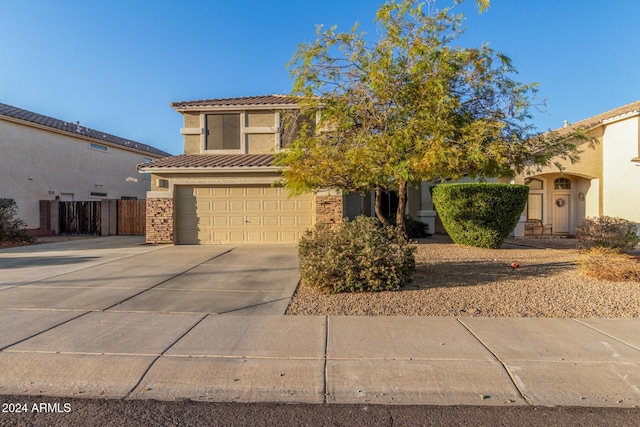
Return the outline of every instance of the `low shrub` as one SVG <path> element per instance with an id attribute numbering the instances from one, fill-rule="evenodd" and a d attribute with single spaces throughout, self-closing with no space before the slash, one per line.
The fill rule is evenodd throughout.
<path id="1" fill-rule="evenodd" d="M 14 240 L 23 241 L 32 241 L 33 239 L 27 232 L 25 228 L 26 224 L 21 219 L 17 218 L 17 205 L 14 199 L 10 198 L 0 198 L 0 241 Z"/>
<path id="2" fill-rule="evenodd" d="M 428 231 L 429 233 L 429 225 L 418 220 L 416 220 L 409 216 L 405 216 L 405 226 L 407 237 L 411 239 L 416 238 L 423 238 L 429 236 Z"/>
<path id="3" fill-rule="evenodd" d="M 299 254 L 301 274 L 305 284 L 329 293 L 373 291 L 396 290 L 410 282 L 415 265 L 414 253 L 416 249 L 396 227 L 383 227 L 376 218 L 360 216 L 351 221 L 344 221 L 333 229 L 318 223 L 314 229 L 306 232 L 299 241 Z"/>
<path id="4" fill-rule="evenodd" d="M 588 218 L 582 221 L 580 225 L 576 227 L 576 233 L 580 246 L 587 249 L 595 247 L 609 248 L 621 252 L 630 252 L 639 242 L 639 238 L 637 234 L 637 227 L 635 223 L 621 218 L 616 217 L 602 216 L 603 217 Z"/>
<path id="5" fill-rule="evenodd" d="M 578 261 L 580 268 L 584 274 L 602 280 L 615 281 L 619 282 L 624 281 L 635 281 L 640 282 L 640 262 L 637 257 L 622 253 L 614 249 L 605 247 L 594 247 L 582 253 Z"/>
<path id="6" fill-rule="evenodd" d="M 471 246 L 487 248 L 499 248 L 516 226 L 527 202 L 529 188 L 523 185 L 484 183 L 465 183 L 461 184 L 447 184 L 437 185 L 432 188 L 433 201 L 437 212 L 447 232 L 455 243 Z"/>

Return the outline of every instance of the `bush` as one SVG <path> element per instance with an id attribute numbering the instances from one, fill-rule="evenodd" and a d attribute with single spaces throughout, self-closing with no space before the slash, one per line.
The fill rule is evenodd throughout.
<path id="1" fill-rule="evenodd" d="M 410 282 L 412 273 L 415 267 L 414 252 L 416 248 L 410 244 L 403 234 L 396 227 L 383 227 L 376 218 L 360 216 L 350 222 L 344 221 L 334 229 L 318 224 L 304 234 L 299 243 L 299 253 L 301 274 L 304 282 L 308 285 L 329 293 L 397 290 L 402 286 Z"/>
<path id="2" fill-rule="evenodd" d="M 526 204 L 529 188 L 523 185 L 478 183 L 465 183 L 463 184 L 446 184 L 433 187 L 432 192 L 433 201 L 439 216 L 447 232 L 454 242 L 458 244 L 487 248 L 499 248 L 510 234 L 517 224 Z"/>
<path id="3" fill-rule="evenodd" d="M 640 263 L 636 257 L 621 253 L 615 249 L 604 247 L 593 247 L 581 255 L 578 263 L 584 274 L 601 280 L 616 281 L 635 281 L 640 282 Z"/>
<path id="4" fill-rule="evenodd" d="M 581 247 L 586 248 L 599 247 L 612 249 L 621 252 L 630 252 L 639 242 L 639 238 L 637 234 L 637 227 L 635 223 L 621 218 L 614 217 L 602 216 L 603 217 L 589 218 L 583 220 L 581 224 L 576 227 L 578 241 Z"/>
<path id="5" fill-rule="evenodd" d="M 33 239 L 24 228 L 26 225 L 21 219 L 16 218 L 17 212 L 17 205 L 14 199 L 8 198 L 0 198 L 0 241 L 11 240 L 30 241 Z"/>
<path id="6" fill-rule="evenodd" d="M 428 224 L 422 222 L 414 219 L 409 216 L 405 216 L 405 226 L 407 237 L 411 239 L 414 238 L 422 238 L 430 236 L 428 235 L 429 228 Z"/>

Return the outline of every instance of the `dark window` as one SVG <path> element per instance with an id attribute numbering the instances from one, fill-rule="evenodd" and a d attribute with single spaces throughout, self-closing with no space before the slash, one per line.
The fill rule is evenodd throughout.
<path id="1" fill-rule="evenodd" d="M 207 129 L 205 150 L 241 150 L 240 131 L 240 114 L 213 114 L 206 116 L 206 123 Z"/>
<path id="2" fill-rule="evenodd" d="M 93 149 L 99 150 L 102 151 L 106 151 L 108 150 L 106 146 L 100 145 L 101 144 L 90 143 L 89 147 Z"/>

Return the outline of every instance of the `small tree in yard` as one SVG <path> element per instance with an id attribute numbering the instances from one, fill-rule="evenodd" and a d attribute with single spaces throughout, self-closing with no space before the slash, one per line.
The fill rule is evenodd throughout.
<path id="1" fill-rule="evenodd" d="M 459 178 L 465 174 L 474 177 L 497 177 L 512 176 L 528 168 L 550 165 L 554 157 L 575 162 L 579 152 L 576 144 L 590 138 L 579 132 L 561 136 L 553 133 L 538 135 L 528 123 L 535 85 L 521 84 L 511 78 L 516 72 L 509 58 L 487 47 L 467 48 L 453 44 L 460 34 L 463 16 L 452 13 L 461 0 L 455 0 L 453 6 L 437 11 L 435 1 L 391 0 L 380 7 L 376 17 L 379 39 L 371 44 L 355 25 L 350 32 L 338 33 L 335 27 L 325 30 L 319 27 L 316 41 L 300 44 L 289 66 L 294 83 L 293 94 L 299 97 L 300 114 L 312 120 L 320 120 L 316 131 L 303 119 L 298 138 L 276 157 L 276 163 L 283 167 L 283 183 L 294 194 L 327 189 L 364 193 L 373 190 L 376 194 L 375 214 L 384 225 L 391 225 L 381 210 L 381 193 L 396 191 L 399 199 L 396 222 L 403 232 L 408 185 L 422 181 L 439 181 Z M 476 1 L 481 10 L 488 8 L 489 0 Z"/>

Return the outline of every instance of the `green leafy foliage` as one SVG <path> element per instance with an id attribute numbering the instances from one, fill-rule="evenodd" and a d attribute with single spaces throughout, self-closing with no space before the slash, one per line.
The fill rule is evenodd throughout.
<path id="1" fill-rule="evenodd" d="M 539 134 L 528 121 L 531 117 L 530 109 L 540 107 L 531 101 L 537 90 L 536 84 L 522 84 L 515 80 L 517 71 L 508 57 L 484 45 L 473 48 L 463 47 L 457 40 L 462 33 L 464 16 L 454 11 L 464 0 L 453 0 L 450 7 L 437 8 L 434 1 L 406 0 L 390 0 L 380 6 L 376 15 L 377 41 L 359 31 L 357 24 L 348 32 L 338 32 L 336 27 L 318 27 L 316 41 L 300 44 L 289 66 L 293 82 L 293 95 L 299 98 L 300 114 L 320 125 L 312 132 L 310 127 L 276 155 L 276 164 L 283 167 L 283 184 L 294 194 L 333 188 L 349 193 L 375 191 L 377 203 L 383 192 L 397 191 L 399 201 L 395 224 L 403 230 L 408 185 L 422 181 L 441 181 L 463 177 L 495 177 L 512 176 L 525 170 L 547 166 L 559 159 L 578 161 L 578 143 L 593 140 L 582 132 L 551 133 Z M 383 224 L 391 225 L 376 202 L 376 215 Z M 477 0 L 476 4 L 481 11 L 489 7 L 489 0 Z"/>
<path id="2" fill-rule="evenodd" d="M 471 246 L 490 248 L 499 248 L 515 227 L 524 209 L 527 200 L 529 188 L 523 185 L 478 183 L 463 184 L 444 184 L 435 186 L 432 191 L 433 201 L 439 216 L 447 232 L 455 243 Z"/>
<path id="3" fill-rule="evenodd" d="M 301 275 L 305 284 L 323 291 L 332 293 L 374 291 L 397 290 L 411 280 L 411 275 L 415 267 L 414 248 L 397 227 L 382 226 L 376 218 L 360 216 L 351 221 L 344 221 L 333 229 L 317 223 L 313 230 L 308 230 L 299 242 L 299 252 Z"/>
<path id="4" fill-rule="evenodd" d="M 21 219 L 17 218 L 17 205 L 14 199 L 8 198 L 0 198 L 0 241 L 10 240 L 29 241 L 33 239 L 26 231 L 24 228 L 26 224 Z"/>
<path id="5" fill-rule="evenodd" d="M 405 216 L 405 224 L 406 234 L 408 238 L 424 238 L 429 236 L 428 232 L 429 232 L 429 225 L 418 220 L 416 220 L 409 216 Z"/>
<path id="6" fill-rule="evenodd" d="M 639 243 L 640 239 L 637 234 L 637 225 L 633 222 L 618 217 L 600 216 L 602 217 L 588 218 L 584 219 L 580 225 L 576 227 L 576 232 L 580 245 L 585 248 L 595 248 L 593 247 L 608 248 L 620 252 L 629 252 Z"/>

